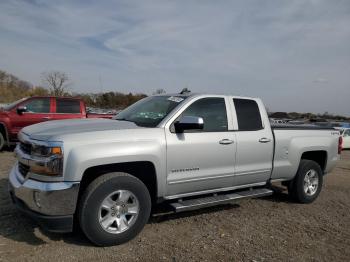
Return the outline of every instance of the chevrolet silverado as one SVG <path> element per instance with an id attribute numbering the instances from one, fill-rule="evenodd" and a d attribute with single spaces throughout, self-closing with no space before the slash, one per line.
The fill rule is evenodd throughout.
<path id="1" fill-rule="evenodd" d="M 152 208 L 161 203 L 169 206 L 175 212 L 179 212 L 228 203 L 241 198 L 272 195 L 271 183 L 280 182 L 287 187 L 291 198 L 300 203 L 312 203 L 321 192 L 324 176 L 334 168 L 341 152 L 341 138 L 338 130 L 313 126 L 283 125 L 271 126 L 264 105 L 260 99 L 244 97 L 185 93 L 187 94 L 158 95 L 145 98 L 125 109 L 113 119 L 89 119 L 52 121 L 25 127 L 19 134 L 19 143 L 15 150 L 18 160 L 9 175 L 9 191 L 13 201 L 19 208 L 34 218 L 46 229 L 58 232 L 71 232 L 76 223 L 93 243 L 100 246 L 106 246 L 124 243 L 137 235 L 148 221 Z"/>

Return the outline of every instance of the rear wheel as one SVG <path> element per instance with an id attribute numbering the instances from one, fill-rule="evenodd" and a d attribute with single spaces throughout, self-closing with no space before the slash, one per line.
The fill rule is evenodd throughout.
<path id="1" fill-rule="evenodd" d="M 121 244 L 130 240 L 136 236 L 141 231 L 148 220 L 151 208 L 151 199 L 147 187 L 137 178 L 125 173 L 109 173 L 98 178 L 91 183 L 84 192 L 79 204 L 79 222 L 82 230 L 89 239 L 95 244 L 101 246 L 108 246 Z"/>
<path id="2" fill-rule="evenodd" d="M 5 145 L 5 139 L 2 133 L 0 131 L 0 150 L 1 152 L 4 147 Z"/>
<path id="3" fill-rule="evenodd" d="M 322 188 L 323 182 L 323 174 L 322 170 L 319 165 L 319 164 L 314 161 L 310 160 L 301 160 L 297 173 L 294 179 L 289 183 L 288 187 L 288 191 L 291 197 L 296 201 L 300 203 L 310 203 L 314 201 L 318 196 Z"/>

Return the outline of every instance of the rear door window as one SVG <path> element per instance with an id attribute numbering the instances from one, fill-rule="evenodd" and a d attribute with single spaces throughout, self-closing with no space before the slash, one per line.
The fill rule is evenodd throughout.
<path id="1" fill-rule="evenodd" d="M 238 129 L 241 131 L 250 131 L 259 130 L 263 129 L 261 117 L 258 105 L 255 100 L 245 99 L 241 99 L 235 98 L 233 99 L 236 111 L 238 123 Z"/>
<path id="2" fill-rule="evenodd" d="M 62 99 L 58 98 L 57 100 L 56 98 L 56 113 L 76 114 L 77 114 L 81 113 L 80 106 L 80 101 L 75 99 Z"/>

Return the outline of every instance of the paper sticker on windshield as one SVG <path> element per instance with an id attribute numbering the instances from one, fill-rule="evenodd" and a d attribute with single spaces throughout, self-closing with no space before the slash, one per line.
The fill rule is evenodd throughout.
<path id="1" fill-rule="evenodd" d="M 178 103 L 184 100 L 184 98 L 172 96 L 168 98 L 168 100 Z"/>

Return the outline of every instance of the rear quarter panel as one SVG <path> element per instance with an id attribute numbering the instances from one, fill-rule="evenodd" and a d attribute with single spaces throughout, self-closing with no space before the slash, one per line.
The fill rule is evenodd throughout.
<path id="1" fill-rule="evenodd" d="M 339 133 L 335 130 L 298 130 L 278 129 L 274 129 L 275 145 L 274 166 L 271 178 L 273 180 L 289 180 L 294 177 L 298 169 L 302 154 L 309 151 L 326 151 L 327 155 L 327 160 L 324 172 L 327 173 L 331 171 L 339 158 L 338 151 L 338 145 Z"/>

